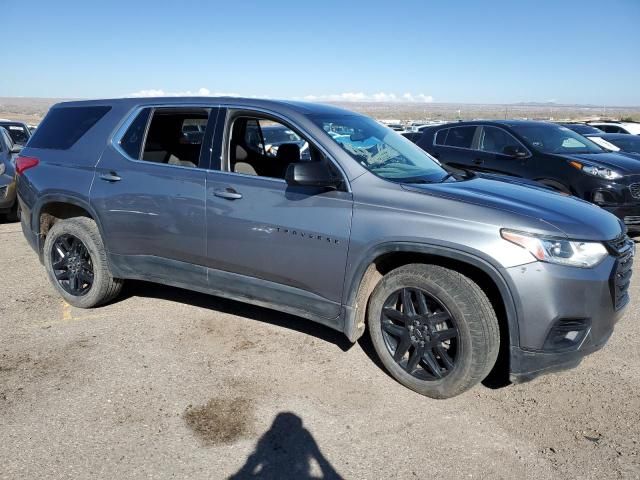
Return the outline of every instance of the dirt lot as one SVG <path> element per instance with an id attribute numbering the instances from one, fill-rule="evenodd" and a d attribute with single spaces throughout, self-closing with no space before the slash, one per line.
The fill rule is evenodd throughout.
<path id="1" fill-rule="evenodd" d="M 350 346 L 341 335 L 291 316 L 230 301 L 152 284 L 130 283 L 117 303 L 86 312 L 65 305 L 46 281 L 43 269 L 23 238 L 18 224 L 0 224 L 0 259 L 2 291 L 0 301 L 0 478 L 311 478 L 315 477 L 372 479 L 387 478 L 640 478 L 640 329 L 638 284 L 633 287 L 634 300 L 607 347 L 585 360 L 577 370 L 494 391 L 481 386 L 453 400 L 437 401 L 418 396 L 395 382 L 370 359 L 371 345 L 366 341 Z"/>

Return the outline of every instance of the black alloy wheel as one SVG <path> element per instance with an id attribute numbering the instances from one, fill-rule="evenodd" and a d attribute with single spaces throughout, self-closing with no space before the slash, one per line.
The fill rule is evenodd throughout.
<path id="1" fill-rule="evenodd" d="M 444 378 L 455 368 L 458 351 L 459 332 L 455 319 L 439 299 L 423 290 L 416 288 L 403 288 L 390 294 L 384 304 L 381 314 L 381 325 L 384 342 L 388 351 L 399 366 L 413 377 L 425 381 L 434 381 Z"/>
<path id="2" fill-rule="evenodd" d="M 85 295 L 90 291 L 94 282 L 94 275 L 93 262 L 86 246 L 76 237 L 70 234 L 63 234 L 55 239 L 51 253 L 51 263 L 54 275 L 58 283 L 63 290 L 72 295 L 77 297 Z"/>

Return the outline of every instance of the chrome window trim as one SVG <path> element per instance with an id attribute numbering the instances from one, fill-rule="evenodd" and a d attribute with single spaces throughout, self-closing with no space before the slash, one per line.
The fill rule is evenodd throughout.
<path id="1" fill-rule="evenodd" d="M 175 104 L 154 103 L 139 105 L 133 108 L 116 127 L 110 141 L 111 146 L 127 160 L 134 163 L 151 164 L 172 168 L 195 170 L 218 173 L 247 178 L 258 178 L 278 183 L 286 183 L 285 179 L 244 174 L 229 171 L 227 166 L 223 162 L 227 156 L 229 138 L 227 132 L 227 119 L 230 109 L 238 110 L 253 111 L 275 117 L 287 123 L 296 125 L 296 129 L 305 135 L 305 139 L 309 142 L 308 138 L 314 139 L 313 143 L 338 169 L 342 177 L 348 193 L 352 193 L 350 182 L 343 168 L 309 132 L 281 114 L 265 108 L 236 104 L 232 102 L 204 104 L 200 102 Z M 130 157 L 120 145 L 121 139 L 143 109 L 151 109 L 142 144 L 144 147 L 153 112 L 158 108 L 225 108 L 223 143 L 220 161 L 221 169 L 219 170 L 209 168 L 189 167 L 151 162 Z M 212 149 L 208 152 L 211 156 Z"/>
<path id="2" fill-rule="evenodd" d="M 153 115 L 156 109 L 161 108 L 204 108 L 206 109 L 219 108 L 219 104 L 185 103 L 179 104 L 149 104 L 136 106 L 124 119 L 116 128 L 115 133 L 112 135 L 110 145 L 128 161 L 147 165 L 151 164 L 156 166 L 183 169 L 194 171 L 201 171 L 205 172 L 211 170 L 207 168 L 182 166 L 163 163 L 151 162 L 144 160 L 132 158 L 120 145 L 122 138 L 142 110 L 147 109 L 151 110 L 142 141 L 141 148 L 144 148 Z"/>

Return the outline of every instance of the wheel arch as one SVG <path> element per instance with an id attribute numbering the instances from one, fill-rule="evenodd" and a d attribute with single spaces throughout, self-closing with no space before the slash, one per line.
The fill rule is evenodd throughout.
<path id="1" fill-rule="evenodd" d="M 31 228 L 33 232 L 37 234 L 39 254 L 42 257 L 44 242 L 47 233 L 53 224 L 60 220 L 82 216 L 87 217 L 95 221 L 102 237 L 104 242 L 104 237 L 102 227 L 97 214 L 88 201 L 82 198 L 72 195 L 55 193 L 57 194 L 47 194 L 40 197 L 32 210 L 31 217 Z"/>
<path id="2" fill-rule="evenodd" d="M 508 374 L 510 349 L 511 345 L 519 345 L 519 333 L 516 304 L 507 281 L 500 272 L 500 267 L 479 255 L 443 246 L 402 242 L 377 245 L 366 254 L 353 270 L 350 280 L 346 281 L 344 332 L 353 343 L 364 333 L 367 301 L 377 282 L 384 274 L 397 267 L 411 263 L 426 263 L 435 264 L 454 269 L 468 276 L 478 284 L 488 296 L 494 307 L 500 326 L 501 344 L 496 370 L 500 370 L 499 375 Z M 364 289 L 367 295 L 362 295 Z"/>

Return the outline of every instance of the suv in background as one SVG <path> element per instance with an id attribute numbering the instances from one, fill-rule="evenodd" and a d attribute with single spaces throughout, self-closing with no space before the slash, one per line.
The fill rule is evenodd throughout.
<path id="1" fill-rule="evenodd" d="M 427 129 L 417 144 L 443 163 L 460 171 L 471 170 L 488 174 L 508 175 L 534 181 L 556 190 L 594 203 L 616 215 L 634 232 L 640 231 L 640 162 L 625 155 L 608 151 L 586 138 L 565 127 L 551 123 L 519 120 L 459 122 Z"/>
<path id="2" fill-rule="evenodd" d="M 30 129 L 25 123 L 7 120 L 0 120 L 0 127 L 4 127 L 7 131 L 12 139 L 13 143 L 23 146 L 27 143 L 32 134 Z"/>
<path id="3" fill-rule="evenodd" d="M 0 126 L 0 215 L 4 216 L 10 221 L 16 221 L 19 217 L 18 203 L 16 199 L 15 178 L 15 157 L 21 150 L 21 146 L 14 143 L 6 128 Z"/>
<path id="4" fill-rule="evenodd" d="M 586 123 L 591 126 L 595 127 L 601 130 L 606 133 L 618 133 L 627 134 L 640 135 L 640 123 L 634 122 L 624 122 L 612 121 L 606 120 L 608 121 L 590 121 Z"/>
<path id="5" fill-rule="evenodd" d="M 51 109 L 16 163 L 24 235 L 37 253 L 55 290 L 70 304 L 86 309 L 116 298 L 125 279 L 141 279 L 214 294 L 294 314 L 343 332 L 354 343 L 367 329 L 380 360 L 395 379 L 417 392 L 440 399 L 457 395 L 492 374 L 509 373 L 512 381 L 523 381 L 553 370 L 575 367 L 585 355 L 603 347 L 627 304 L 634 249 L 619 220 L 604 210 L 570 196 L 504 179 L 448 171 L 416 145 L 370 118 L 331 106 L 268 100 L 193 97 L 88 101 L 57 104 Z M 282 127 L 296 135 L 278 146 L 276 156 L 268 155 L 264 139 L 251 138 L 255 123 Z M 199 121 L 207 124 L 200 144 L 183 143 L 183 126 Z M 301 155 L 301 140 L 310 153 L 307 159 Z"/>

